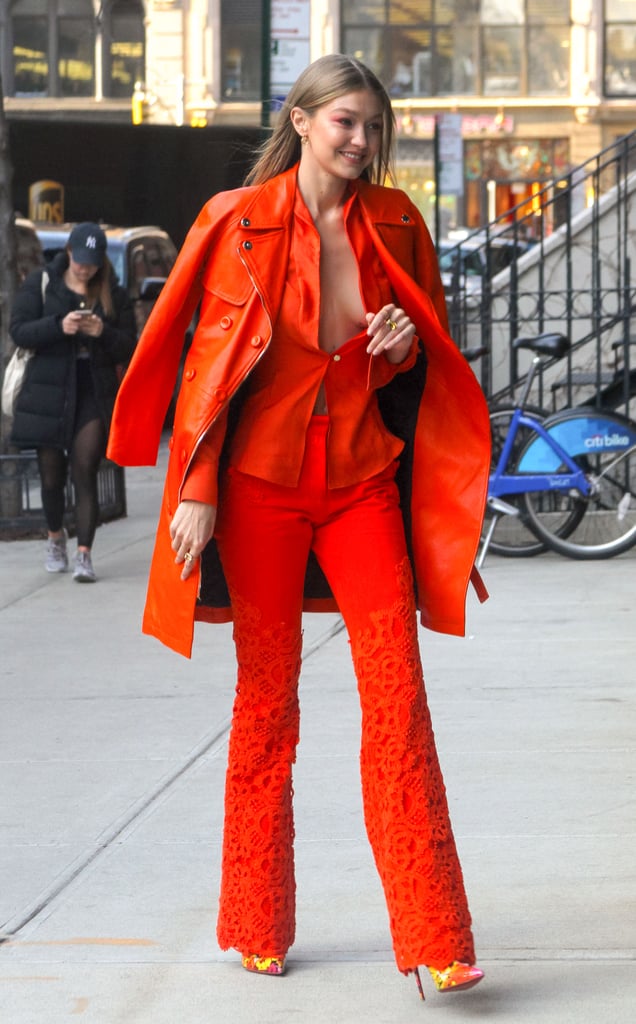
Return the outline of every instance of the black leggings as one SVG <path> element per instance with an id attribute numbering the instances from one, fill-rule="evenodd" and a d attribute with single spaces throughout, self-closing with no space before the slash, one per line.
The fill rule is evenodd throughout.
<path id="1" fill-rule="evenodd" d="M 68 464 L 70 460 L 71 473 L 75 494 L 75 520 L 78 546 L 91 548 L 96 531 L 99 513 L 97 479 L 99 467 L 106 449 L 106 428 L 98 413 L 92 389 L 80 388 L 78 394 L 78 406 L 73 437 L 68 454 L 60 449 L 47 447 L 37 448 L 41 488 L 41 498 L 48 529 L 52 534 L 62 530 L 65 507 L 65 494 Z"/>

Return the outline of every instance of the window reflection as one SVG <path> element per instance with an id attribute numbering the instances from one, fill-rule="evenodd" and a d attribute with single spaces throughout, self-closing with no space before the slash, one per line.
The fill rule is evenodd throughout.
<path id="1" fill-rule="evenodd" d="M 606 94 L 610 96 L 636 96 L 636 16 L 633 24 L 606 24 L 605 88 Z"/>
<path id="2" fill-rule="evenodd" d="M 46 18 L 27 17 L 15 16 L 13 20 L 13 66 L 14 96 L 46 96 L 48 91 L 49 62 L 48 57 L 48 35 Z"/>
<path id="3" fill-rule="evenodd" d="M 59 93 L 63 96 L 92 96 L 94 92 L 94 38 L 91 20 L 63 18 L 59 20 L 58 44 L 59 48 L 58 74 L 59 78 Z"/>
<path id="4" fill-rule="evenodd" d="M 395 98 L 444 96 L 507 95 L 562 96 L 570 93 L 570 0 L 398 0 L 389 0 L 385 3 L 360 3 L 355 0 L 344 0 L 342 7 L 343 50 L 368 62 L 387 86 L 390 95 Z"/>
<path id="5" fill-rule="evenodd" d="M 92 97 L 96 93 L 95 64 L 96 39 L 100 39 L 103 50 L 104 81 L 102 85 L 105 95 L 127 97 L 132 95 L 135 79 L 144 77 L 144 49 L 145 45 L 144 8 L 142 0 L 113 0 L 97 5 L 91 0 L 16 0 L 10 5 L 10 18 L 7 25 L 9 35 L 8 46 L 12 56 L 5 82 L 6 94 L 21 97 L 31 96 Z M 101 7 L 101 36 L 97 34 L 96 5 Z"/>

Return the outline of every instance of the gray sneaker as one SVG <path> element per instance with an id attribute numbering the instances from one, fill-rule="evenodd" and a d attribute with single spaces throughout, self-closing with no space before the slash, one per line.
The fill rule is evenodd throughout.
<path id="1" fill-rule="evenodd" d="M 96 581 L 96 575 L 93 568 L 90 553 L 86 551 L 77 551 L 75 558 L 75 562 L 74 566 L 73 579 L 78 582 L 91 583 Z"/>
<path id="2" fill-rule="evenodd" d="M 66 572 L 68 568 L 67 543 L 67 535 L 65 529 L 60 538 L 47 538 L 45 569 L 49 572 L 54 573 Z"/>

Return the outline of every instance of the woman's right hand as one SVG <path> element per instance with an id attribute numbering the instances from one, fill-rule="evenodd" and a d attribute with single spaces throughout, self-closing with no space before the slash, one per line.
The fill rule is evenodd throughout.
<path id="1" fill-rule="evenodd" d="M 89 318 L 87 314 L 81 314 L 76 311 L 71 311 L 63 318 L 61 322 L 63 333 L 71 336 L 77 334 L 82 328 L 84 321 Z"/>
<path id="2" fill-rule="evenodd" d="M 195 562 L 213 535 L 217 511 L 216 506 L 202 502 L 186 499 L 180 503 L 170 524 L 171 547 L 176 553 L 175 561 L 177 565 L 183 564 L 181 579 L 186 580 L 193 570 Z"/>

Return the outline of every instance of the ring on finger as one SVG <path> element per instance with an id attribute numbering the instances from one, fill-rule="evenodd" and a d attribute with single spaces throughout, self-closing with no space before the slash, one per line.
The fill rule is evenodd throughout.
<path id="1" fill-rule="evenodd" d="M 385 321 L 386 325 L 389 326 L 390 330 L 392 331 L 396 330 L 398 325 L 397 322 L 392 319 L 393 318 L 388 317 Z"/>
<path id="2" fill-rule="evenodd" d="M 194 560 L 194 555 L 189 551 L 187 551 L 184 556 L 184 561 L 189 567 Z"/>

